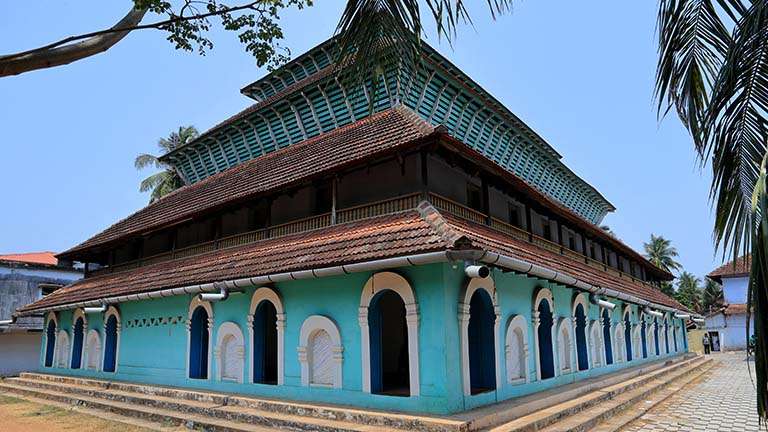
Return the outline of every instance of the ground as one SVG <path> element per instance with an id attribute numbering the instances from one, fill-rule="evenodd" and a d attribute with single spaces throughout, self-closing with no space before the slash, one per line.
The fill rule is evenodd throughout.
<path id="1" fill-rule="evenodd" d="M 0 395 L 0 418 L 2 422 L 0 429 L 4 432 L 24 432 L 35 431 L 58 432 L 72 431 L 83 432 L 99 432 L 103 431 L 118 432 L 148 432 L 148 429 L 105 420 L 79 412 L 77 408 L 63 408 L 29 402 L 18 398 Z"/>
<path id="2" fill-rule="evenodd" d="M 735 353 L 714 354 L 713 358 L 718 363 L 708 372 L 626 427 L 622 432 L 660 432 L 665 431 L 708 432 L 737 432 L 760 431 L 755 403 L 756 393 L 752 380 L 754 376 L 754 362 L 745 362 L 745 352 Z"/>

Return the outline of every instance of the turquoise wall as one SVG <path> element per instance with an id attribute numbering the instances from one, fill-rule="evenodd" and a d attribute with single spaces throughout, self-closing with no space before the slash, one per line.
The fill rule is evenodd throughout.
<path id="1" fill-rule="evenodd" d="M 552 289 L 556 316 L 570 317 L 574 291 L 559 285 L 513 273 L 493 272 L 501 318 L 498 352 L 501 386 L 494 391 L 472 396 L 463 396 L 460 335 L 457 317 L 459 297 L 466 283 L 462 265 L 435 264 L 426 266 L 402 268 L 396 271 L 409 281 L 415 292 L 420 314 L 419 331 L 420 395 L 416 397 L 398 397 L 368 394 L 362 391 L 361 340 L 358 312 L 362 290 L 371 273 L 359 273 L 321 279 L 277 283 L 273 288 L 281 295 L 286 314 L 284 363 L 285 383 L 281 386 L 248 383 L 248 368 L 252 351 L 248 337 L 247 318 L 254 287 L 241 294 L 233 294 L 225 301 L 212 303 L 215 321 L 211 338 L 211 353 L 215 344 L 219 326 L 226 321 L 237 323 L 246 339 L 245 384 L 217 381 L 217 364 L 212 353 L 209 378 L 205 380 L 189 379 L 187 375 L 187 322 L 192 296 L 180 296 L 120 304 L 121 324 L 117 373 L 43 367 L 45 334 L 41 346 L 40 369 L 64 374 L 176 386 L 288 399 L 345 404 L 389 410 L 435 413 L 452 413 L 538 391 L 667 356 L 653 357 L 565 375 L 537 382 L 535 376 L 537 362 L 531 304 L 537 287 Z M 342 389 L 301 386 L 301 367 L 296 349 L 302 324 L 310 315 L 325 315 L 337 323 L 343 344 Z M 532 374 L 532 382 L 515 385 L 507 384 L 504 358 L 506 326 L 515 315 L 523 315 L 528 323 L 529 343 L 528 371 Z M 103 339 L 103 314 L 88 315 L 88 329 L 98 329 Z M 71 333 L 72 311 L 58 312 L 59 326 Z M 617 306 L 612 315 L 612 321 L 621 319 L 622 303 L 616 300 Z M 588 318 L 597 319 L 597 307 L 590 305 Z M 638 319 L 633 312 L 633 323 Z"/>

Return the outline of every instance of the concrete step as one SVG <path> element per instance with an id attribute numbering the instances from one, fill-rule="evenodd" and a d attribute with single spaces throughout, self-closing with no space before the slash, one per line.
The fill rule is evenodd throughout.
<path id="1" fill-rule="evenodd" d="M 578 397 L 529 414 L 489 429 L 494 432 L 520 432 L 545 431 L 550 432 L 573 431 L 590 431 L 599 423 L 617 414 L 651 394 L 676 381 L 690 376 L 709 364 L 711 360 L 698 357 L 660 368 L 650 373 L 593 391 Z"/>
<path id="2" fill-rule="evenodd" d="M 103 413 L 137 419 L 159 425 L 172 426 L 181 426 L 191 429 L 198 429 L 207 431 L 226 432 L 273 432 L 279 429 L 247 424 L 236 425 L 231 422 L 208 418 L 201 416 L 179 413 L 171 410 L 142 407 L 131 404 L 111 401 L 95 398 L 80 397 L 38 389 L 33 389 L 0 382 L 0 392 L 13 395 L 43 403 L 65 404 L 65 405 L 81 407 Z"/>
<path id="3" fill-rule="evenodd" d="M 591 432 L 616 432 L 621 430 L 630 423 L 644 415 L 649 411 L 675 394 L 683 389 L 695 384 L 703 377 L 715 367 L 717 362 L 711 361 L 704 365 L 698 370 L 683 378 L 679 379 L 674 382 L 664 386 L 661 390 L 647 396 L 632 406 L 612 417 L 598 424 L 591 429 Z"/>
<path id="4" fill-rule="evenodd" d="M 225 420 L 293 430 L 362 430 L 367 431 L 401 429 L 436 432 L 460 431 L 466 428 L 464 423 L 448 419 L 379 412 L 333 406 L 324 406 L 254 398 L 225 394 L 194 391 L 174 388 L 43 374 L 25 373 L 18 378 L 10 378 L 0 382 L 0 389 L 4 385 L 19 389 L 38 390 L 44 393 L 64 394 L 74 399 L 85 398 L 164 410 Z"/>
<path id="5" fill-rule="evenodd" d="M 580 410 L 610 398 L 611 394 L 597 391 L 605 388 L 621 384 L 621 386 L 614 388 L 614 392 L 626 391 L 638 386 L 655 377 L 657 373 L 670 373 L 678 368 L 684 367 L 697 359 L 696 354 L 686 354 L 678 357 L 652 362 L 607 374 L 594 377 L 521 397 L 511 399 L 458 414 L 450 418 L 467 422 L 469 430 L 485 430 L 546 409 L 563 403 L 572 402 L 574 410 Z"/>

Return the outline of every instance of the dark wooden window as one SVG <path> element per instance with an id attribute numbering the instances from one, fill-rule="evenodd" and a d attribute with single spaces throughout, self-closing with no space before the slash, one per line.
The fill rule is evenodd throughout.
<path id="1" fill-rule="evenodd" d="M 313 215 L 331 212 L 332 207 L 332 188 L 330 182 L 325 182 L 323 183 L 319 183 L 315 185 L 314 194 L 314 198 Z"/>
<path id="2" fill-rule="evenodd" d="M 514 203 L 509 203 L 509 223 L 517 227 L 522 227 L 522 219 L 521 210 L 518 205 Z"/>
<path id="3" fill-rule="evenodd" d="M 550 222 L 546 219 L 542 219 L 542 225 L 543 223 L 542 229 L 543 237 L 547 240 L 552 240 L 552 235 Z"/>
<path id="4" fill-rule="evenodd" d="M 482 200 L 482 191 L 480 187 L 472 183 L 468 182 L 467 185 L 467 206 L 471 208 L 476 210 L 481 211 L 483 207 Z"/>

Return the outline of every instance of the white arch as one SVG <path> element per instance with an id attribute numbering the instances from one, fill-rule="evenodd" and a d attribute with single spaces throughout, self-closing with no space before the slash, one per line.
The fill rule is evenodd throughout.
<path id="1" fill-rule="evenodd" d="M 214 350 L 214 354 L 217 365 L 217 371 L 216 376 L 218 381 L 234 381 L 240 383 L 244 383 L 245 342 L 243 334 L 239 326 L 233 322 L 229 321 L 221 324 L 218 329 L 217 333 L 216 346 Z"/>
<path id="2" fill-rule="evenodd" d="M 342 388 L 343 346 L 337 325 L 330 318 L 319 315 L 312 315 L 305 320 L 301 327 L 299 344 L 297 348 L 299 360 L 301 367 L 301 381 L 303 386 L 321 386 L 337 388 Z M 330 365 L 331 371 L 330 383 L 313 383 L 312 371 L 319 360 Z M 323 343 L 328 345 L 321 347 L 314 346 L 318 337 L 322 338 Z M 324 358 L 316 358 L 316 354 L 322 354 Z"/>
<path id="3" fill-rule="evenodd" d="M 471 386 L 469 356 L 469 337 L 468 332 L 470 316 L 470 305 L 471 299 L 475 292 L 481 289 L 486 291 L 492 301 L 495 315 L 494 328 L 494 357 L 495 379 L 497 389 L 501 388 L 501 374 L 499 368 L 499 330 L 501 318 L 501 313 L 498 305 L 494 280 L 491 275 L 485 278 L 470 278 L 462 291 L 458 305 L 458 316 L 460 332 L 462 378 L 464 395 L 468 396 L 471 395 Z"/>
<path id="4" fill-rule="evenodd" d="M 208 315 L 207 327 L 209 344 L 213 339 L 212 337 L 214 321 L 213 309 L 210 302 L 200 300 L 199 296 L 195 295 L 190 302 L 188 310 L 188 318 L 186 322 L 187 339 L 186 362 L 186 377 L 189 377 L 190 360 L 189 362 L 191 343 L 191 322 L 194 311 L 199 307 L 203 307 L 206 311 Z M 207 371 L 206 375 L 209 379 L 211 376 L 211 355 L 213 350 L 208 346 L 208 352 Z"/>
<path id="5" fill-rule="evenodd" d="M 591 360 L 590 367 L 602 367 L 605 363 L 605 352 L 603 344 L 602 331 L 602 327 L 599 319 L 597 320 L 592 320 L 589 329 L 589 344 L 591 356 Z"/>
<path id="6" fill-rule="evenodd" d="M 85 341 L 85 351 L 86 353 L 83 360 L 84 368 L 91 370 L 99 370 L 101 366 L 102 347 L 101 338 L 99 331 L 95 329 L 92 329 L 88 331 Z"/>
<path id="7" fill-rule="evenodd" d="M 505 358 L 507 375 L 507 382 L 511 384 L 518 384 L 530 382 L 530 374 L 528 369 L 529 359 L 528 325 L 524 316 L 520 315 L 513 315 L 510 319 L 507 327 L 505 339 L 506 343 Z"/>
<path id="8" fill-rule="evenodd" d="M 59 368 L 69 368 L 70 350 L 70 345 L 69 334 L 66 330 L 62 329 L 58 331 L 56 343 L 57 347 L 56 356 L 55 366 Z"/>
<path id="9" fill-rule="evenodd" d="M 534 338 L 535 350 L 537 358 L 536 362 L 536 370 L 537 380 L 541 380 L 541 370 L 539 357 L 541 352 L 538 331 L 541 323 L 538 308 L 542 301 L 546 301 L 552 314 L 553 324 L 551 330 L 551 335 L 553 355 L 553 363 L 557 356 L 557 348 L 555 345 L 557 338 L 556 327 L 557 329 L 557 320 L 555 312 L 555 307 L 553 293 L 547 288 L 541 287 L 537 290 L 533 303 L 532 314 L 534 322 Z M 554 365 L 554 377 L 559 376 L 559 365 Z"/>
<path id="10" fill-rule="evenodd" d="M 572 373 L 575 369 L 574 346 L 575 345 L 573 332 L 570 325 L 571 321 L 565 318 L 560 318 L 557 324 L 557 328 L 556 332 L 557 336 L 557 354 L 559 372 L 562 374 Z"/>
<path id="11" fill-rule="evenodd" d="M 572 308 L 572 316 L 576 318 L 576 310 L 578 305 L 581 304 L 586 318 L 589 319 L 589 307 L 590 305 L 587 293 L 580 293 L 574 298 Z M 551 297 L 551 291 L 550 293 L 550 299 Z"/>
<path id="12" fill-rule="evenodd" d="M 268 287 L 262 287 L 255 290 L 251 300 L 248 318 L 249 345 L 254 342 L 253 323 L 258 306 L 264 301 L 268 301 L 274 306 L 276 311 L 277 341 L 277 385 L 284 385 L 284 340 L 286 316 L 282 300 L 279 294 L 274 290 Z M 253 382 L 254 372 L 254 357 L 252 353 L 249 357 L 249 382 Z"/>
<path id="13" fill-rule="evenodd" d="M 114 373 L 118 373 L 119 361 L 119 357 L 121 330 L 121 316 L 116 306 L 110 305 L 107 309 L 104 316 L 103 323 L 105 329 L 104 332 L 104 343 L 102 344 L 103 348 L 101 358 L 101 370 L 104 371 L 104 363 L 106 356 L 106 325 L 110 317 L 114 316 L 116 320 L 115 361 L 115 369 Z"/>
<path id="14" fill-rule="evenodd" d="M 374 297 L 379 293 L 386 290 L 391 290 L 398 294 L 404 303 L 405 309 L 408 340 L 408 357 L 410 396 L 420 396 L 419 342 L 418 334 L 419 330 L 419 311 L 414 292 L 409 282 L 402 276 L 393 272 L 380 272 L 372 275 L 365 284 L 362 291 L 358 317 L 361 333 L 361 363 L 363 391 L 367 393 L 371 393 L 370 350 L 370 334 L 368 317 L 370 304 Z"/>
<path id="15" fill-rule="evenodd" d="M 642 359 L 642 346 L 641 329 L 640 325 L 636 324 L 633 329 L 631 335 L 632 333 L 632 342 L 633 348 L 632 357 L 634 361 Z"/>

